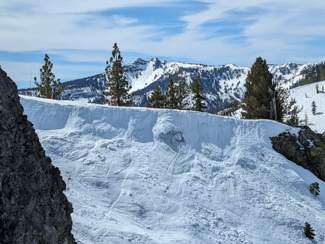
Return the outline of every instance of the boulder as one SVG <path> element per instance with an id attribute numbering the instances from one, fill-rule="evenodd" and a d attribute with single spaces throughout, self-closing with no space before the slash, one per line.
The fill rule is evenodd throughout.
<path id="1" fill-rule="evenodd" d="M 285 132 L 275 137 L 271 138 L 274 149 L 285 156 L 288 159 L 305 168 L 309 170 L 319 178 L 325 182 L 325 134 L 320 134 L 313 131 L 308 127 L 302 127 L 298 134 L 298 135 Z"/>

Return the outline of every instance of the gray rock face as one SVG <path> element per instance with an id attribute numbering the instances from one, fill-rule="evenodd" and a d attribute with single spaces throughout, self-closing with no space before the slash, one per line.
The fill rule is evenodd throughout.
<path id="1" fill-rule="evenodd" d="M 322 180 L 325 181 L 325 134 L 320 134 L 313 132 L 309 127 L 303 127 L 300 131 L 298 135 L 288 133 L 288 132 L 283 133 L 278 136 L 271 138 L 274 149 L 285 156 L 288 159 L 305 168 L 309 170 Z"/>
<path id="2" fill-rule="evenodd" d="M 63 193 L 66 187 L 59 170 L 51 164 L 51 160 L 46 156 L 32 125 L 23 114 L 23 109 L 20 103 L 16 86 L 14 82 L 10 79 L 4 71 L 0 69 L 0 243 L 7 244 L 68 244 L 75 243 L 73 236 L 71 233 L 72 225 L 71 215 L 72 207 Z"/>

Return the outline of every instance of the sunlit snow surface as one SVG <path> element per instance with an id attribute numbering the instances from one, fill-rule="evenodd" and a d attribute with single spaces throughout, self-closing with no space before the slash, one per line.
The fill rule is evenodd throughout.
<path id="1" fill-rule="evenodd" d="M 29 119 L 33 122 L 45 149 L 55 165 L 59 167 L 67 184 L 67 194 L 74 207 L 73 220 L 73 230 L 78 243 L 106 244 L 111 243 L 179 243 L 183 244 L 202 243 L 309 243 L 303 233 L 303 226 L 306 220 L 316 229 L 317 243 L 324 243 L 325 205 L 325 185 L 309 172 L 289 161 L 272 149 L 269 137 L 286 130 L 298 132 L 281 124 L 269 121 L 246 121 L 220 117 L 203 113 L 133 108 L 116 108 L 97 105 L 84 105 L 71 102 L 51 101 L 33 98 L 22 97 L 22 102 Z M 321 184 L 321 198 L 314 198 L 308 191 L 308 185 L 316 181 Z"/>
<path id="2" fill-rule="evenodd" d="M 303 109 L 299 115 L 301 120 L 305 120 L 305 116 L 307 115 L 308 126 L 319 132 L 325 132 L 325 81 L 323 81 L 307 85 L 298 87 L 291 90 L 291 96 L 296 100 L 298 105 Z M 312 112 L 312 102 L 315 101 L 316 107 L 316 112 L 314 115 Z M 318 85 L 320 91 L 321 91 L 324 86 L 324 93 L 316 93 L 316 85 Z"/>

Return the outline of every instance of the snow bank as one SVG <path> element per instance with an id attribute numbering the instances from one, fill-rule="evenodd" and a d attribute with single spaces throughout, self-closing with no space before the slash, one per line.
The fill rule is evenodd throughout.
<path id="1" fill-rule="evenodd" d="M 307 243 L 302 231 L 305 220 L 315 228 L 318 242 L 324 242 L 323 225 L 325 221 L 325 190 L 325 185 L 307 171 L 287 160 L 272 149 L 269 137 L 276 135 L 285 130 L 296 132 L 293 128 L 271 121 L 245 121 L 196 112 L 138 108 L 119 108 L 63 101 L 55 101 L 26 97 L 22 97 L 22 103 L 29 118 L 35 125 L 43 145 L 55 164 L 60 168 L 68 186 L 67 193 L 74 207 L 74 233 L 79 243 L 247 243 Z M 308 185 L 316 181 L 320 183 L 322 190 L 321 198 L 313 198 L 308 190 Z"/>

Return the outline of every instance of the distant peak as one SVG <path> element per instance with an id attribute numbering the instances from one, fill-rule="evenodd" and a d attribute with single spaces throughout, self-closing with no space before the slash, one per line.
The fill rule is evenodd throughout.
<path id="1" fill-rule="evenodd" d="M 149 60 L 154 63 L 161 63 L 160 59 L 156 57 L 152 58 Z"/>
<path id="2" fill-rule="evenodd" d="M 159 68 L 160 66 L 161 68 L 162 63 L 156 56 L 154 59 L 153 57 L 150 61 L 155 69 Z"/>
<path id="3" fill-rule="evenodd" d="M 149 61 L 147 61 L 141 58 L 138 58 L 132 63 L 137 64 L 145 64 Z"/>

